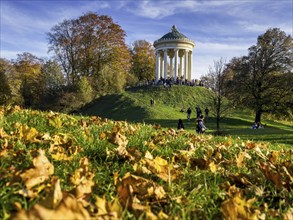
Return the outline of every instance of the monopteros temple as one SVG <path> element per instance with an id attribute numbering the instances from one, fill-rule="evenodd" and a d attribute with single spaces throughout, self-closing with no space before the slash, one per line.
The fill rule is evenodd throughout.
<path id="1" fill-rule="evenodd" d="M 175 79 L 178 78 L 182 80 L 186 80 L 190 81 L 192 72 L 192 58 L 193 54 L 192 51 L 195 45 L 194 41 L 188 38 L 183 34 L 178 31 L 175 25 L 173 25 L 171 31 L 159 39 L 154 42 L 154 46 L 156 50 L 156 82 L 160 79 L 164 79 L 171 78 Z"/>

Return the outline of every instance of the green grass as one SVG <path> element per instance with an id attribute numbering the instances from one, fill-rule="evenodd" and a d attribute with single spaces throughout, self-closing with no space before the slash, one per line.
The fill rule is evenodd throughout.
<path id="1" fill-rule="evenodd" d="M 195 113 L 195 107 L 200 106 L 202 110 L 206 107 L 212 108 L 209 106 L 210 100 L 210 91 L 201 87 L 196 87 L 180 86 L 174 85 L 171 89 L 160 86 L 150 87 L 140 87 L 130 89 L 120 94 L 115 94 L 108 96 L 104 96 L 85 108 L 82 112 L 83 115 L 97 115 L 115 120 L 125 120 L 131 122 L 144 122 L 150 124 L 159 124 L 163 127 L 176 129 L 177 123 L 179 118 L 183 119 L 184 124 L 187 131 L 194 133 L 196 124 Z M 277 121 L 269 119 L 264 114 L 262 122 L 265 128 L 256 130 L 251 129 L 254 119 L 253 112 L 246 110 L 242 110 L 232 109 L 220 123 L 220 125 L 223 135 L 230 136 L 247 140 L 260 141 L 268 141 L 275 144 L 284 144 L 288 146 L 293 145 L 293 122 Z M 205 119 L 205 123 L 208 128 L 207 134 L 214 134 L 216 127 L 216 119 L 212 116 L 214 112 L 210 112 L 211 117 Z M 192 108 L 191 120 L 187 122 L 186 113 L 180 112 L 181 107 L 186 111 L 188 107 Z M 150 98 L 154 98 L 155 102 L 155 106 L 150 106 Z"/>

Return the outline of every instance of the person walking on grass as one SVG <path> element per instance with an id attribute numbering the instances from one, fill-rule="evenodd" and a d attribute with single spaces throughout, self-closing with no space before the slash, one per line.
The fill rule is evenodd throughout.
<path id="1" fill-rule="evenodd" d="M 209 109 L 207 108 L 205 108 L 205 117 L 208 118 L 209 113 Z"/>
<path id="2" fill-rule="evenodd" d="M 190 116 L 192 111 L 190 107 L 189 107 L 187 111 L 187 118 L 189 122 L 190 120 Z"/>
<path id="3" fill-rule="evenodd" d="M 196 132 L 200 134 L 204 134 L 207 129 L 203 122 L 203 115 L 200 115 L 200 116 L 197 120 Z"/>

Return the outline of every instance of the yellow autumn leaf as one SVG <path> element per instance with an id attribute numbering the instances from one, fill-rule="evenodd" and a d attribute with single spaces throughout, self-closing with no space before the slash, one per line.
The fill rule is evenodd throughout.
<path id="1" fill-rule="evenodd" d="M 123 211 L 123 209 L 120 203 L 118 198 L 115 198 L 113 202 L 110 202 L 105 199 L 105 197 L 102 198 L 98 197 L 96 199 L 95 205 L 97 209 L 98 213 L 94 216 L 100 217 L 103 219 L 108 219 L 106 218 L 113 219 L 120 219 Z"/>
<path id="2" fill-rule="evenodd" d="M 280 152 L 278 151 L 272 151 L 269 156 L 269 160 L 271 163 L 275 163 L 277 160 Z"/>
<path id="3" fill-rule="evenodd" d="M 126 147 L 128 142 L 127 138 L 119 132 L 111 132 L 113 133 L 109 133 L 107 134 L 108 138 L 108 141 L 113 144 L 120 146 Z"/>
<path id="4" fill-rule="evenodd" d="M 5 131 L 3 127 L 1 127 L 0 130 L 0 138 L 6 138 L 10 136 L 5 132 Z"/>
<path id="5" fill-rule="evenodd" d="M 53 127 L 57 128 L 61 128 L 62 126 L 62 120 L 59 114 L 51 113 L 52 114 L 48 116 L 48 124 Z"/>
<path id="6" fill-rule="evenodd" d="M 152 160 L 153 158 L 152 154 L 148 151 L 146 151 L 145 156 L 146 159 L 148 159 Z"/>
<path id="7" fill-rule="evenodd" d="M 55 177 L 52 181 L 51 186 L 52 187 L 48 194 L 48 196 L 46 196 L 44 200 L 42 200 L 39 204 L 47 208 L 54 209 L 57 207 L 63 198 L 63 194 L 61 188 L 60 181 L 61 180 Z"/>
<path id="8" fill-rule="evenodd" d="M 19 219 L 23 220 L 40 219 L 38 220 L 68 219 L 83 220 L 87 219 L 91 219 L 89 212 L 83 207 L 81 202 L 80 202 L 73 196 L 69 194 L 67 194 L 56 208 L 57 209 L 49 209 L 42 206 L 38 204 L 34 205 L 31 209 L 27 210 L 21 210 L 11 217 L 12 220 L 19 220 Z"/>
<path id="9" fill-rule="evenodd" d="M 209 167 L 212 173 L 215 173 L 217 170 L 217 165 L 213 162 L 212 161 L 209 165 Z"/>
<path id="10" fill-rule="evenodd" d="M 30 128 L 26 125 L 20 125 L 18 129 L 20 138 L 21 139 L 27 142 L 32 143 L 40 142 L 41 141 L 37 139 L 37 137 L 39 134 L 39 132 L 34 128 Z"/>
<path id="11" fill-rule="evenodd" d="M 153 181 L 137 176 L 128 173 L 121 179 L 117 179 L 117 176 L 115 179 L 117 189 L 121 202 L 122 205 L 134 208 L 135 205 L 137 209 L 138 208 L 141 207 L 142 209 L 143 204 L 140 202 L 146 201 L 149 199 L 155 200 L 159 200 L 167 197 L 167 195 L 164 189 Z"/>
<path id="12" fill-rule="evenodd" d="M 102 140 L 104 140 L 108 137 L 107 136 L 105 132 L 101 132 L 100 135 L 100 137 L 98 137 Z"/>
<path id="13" fill-rule="evenodd" d="M 93 180 L 94 174 L 91 172 L 89 172 L 89 166 L 88 168 L 89 162 L 87 158 L 82 158 L 80 161 L 80 168 L 76 170 L 75 169 L 74 175 L 70 177 L 71 182 L 76 186 L 74 190 L 75 194 L 76 197 L 79 198 L 84 196 L 92 192 L 92 188 L 94 185 L 95 184 Z"/>
<path id="14" fill-rule="evenodd" d="M 245 158 L 250 159 L 251 159 L 251 156 L 245 151 L 243 152 L 241 152 L 239 153 L 237 159 L 236 157 L 236 161 L 237 167 L 243 167 L 244 160 Z"/>
<path id="15" fill-rule="evenodd" d="M 27 189 L 30 189 L 35 186 L 43 182 L 47 179 L 54 173 L 54 167 L 49 161 L 45 155 L 45 151 L 40 149 L 39 152 L 38 150 L 39 155 L 33 159 L 33 162 L 34 168 L 32 168 L 22 173 L 20 176 L 24 182 L 26 186 Z"/>
<path id="16" fill-rule="evenodd" d="M 267 179 L 273 182 L 274 183 L 276 188 L 279 189 L 281 186 L 282 188 L 283 182 L 282 177 L 280 173 L 279 173 L 270 166 L 270 164 L 264 163 L 260 163 L 260 169 Z"/>
<path id="17" fill-rule="evenodd" d="M 258 211 L 252 206 L 255 200 L 255 198 L 247 200 L 244 198 L 242 198 L 241 193 L 237 192 L 232 198 L 229 198 L 223 202 L 220 209 L 225 219 L 241 219 L 258 220 Z"/>
<path id="18" fill-rule="evenodd" d="M 143 173 L 148 174 L 152 173 L 167 182 L 170 182 L 176 179 L 182 172 L 177 169 L 174 168 L 176 167 L 172 165 L 174 164 L 169 164 L 168 161 L 158 156 L 157 156 L 154 160 L 152 155 L 147 151 L 145 155 L 145 158 L 141 159 L 138 163 L 134 164 L 133 169 L 138 173 Z"/>
<path id="19" fill-rule="evenodd" d="M 284 214 L 283 219 L 286 220 L 292 220 L 293 218 L 293 208 L 292 207 L 288 209 Z"/>

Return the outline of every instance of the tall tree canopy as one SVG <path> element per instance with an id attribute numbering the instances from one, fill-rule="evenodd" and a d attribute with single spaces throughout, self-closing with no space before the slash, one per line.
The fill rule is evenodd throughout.
<path id="1" fill-rule="evenodd" d="M 131 50 L 132 54 L 132 60 L 131 73 L 135 75 L 138 79 L 139 81 L 144 80 L 150 80 L 154 79 L 155 75 L 155 64 L 156 60 L 155 55 L 155 50 L 152 45 L 152 44 L 144 40 L 138 40 L 133 43 L 133 46 Z"/>
<path id="2" fill-rule="evenodd" d="M 277 28 L 267 30 L 263 35 L 258 36 L 257 44 L 249 48 L 249 52 L 247 56 L 232 59 L 226 71 L 228 80 L 227 86 L 230 91 L 228 95 L 236 100 L 240 103 L 252 108 L 255 110 L 255 120 L 260 122 L 262 113 L 267 112 L 276 112 L 280 106 L 284 106 L 283 111 L 286 106 L 292 105 L 292 101 L 293 65 L 293 48 L 292 37 L 286 35 L 286 33 Z"/>
<path id="3" fill-rule="evenodd" d="M 8 76 L 8 72 L 11 67 L 12 69 L 12 65 L 7 60 L 0 58 L 0 105 L 8 103 L 8 101 L 11 97 L 11 90 L 9 85 Z"/>
<path id="4" fill-rule="evenodd" d="M 14 66 L 17 72 L 17 73 L 14 78 L 14 80 L 20 80 L 21 82 L 20 92 L 22 96 L 23 100 L 23 105 L 26 107 L 36 107 L 40 101 L 41 96 L 40 91 L 40 84 L 41 82 L 40 77 L 41 73 L 41 69 L 43 62 L 43 60 L 30 53 L 26 52 L 17 55 L 17 58 L 15 62 L 14 61 Z"/>
<path id="5" fill-rule="evenodd" d="M 52 28 L 50 33 L 48 33 L 49 43 L 49 51 L 53 51 L 56 55 L 56 59 L 60 62 L 66 75 L 67 81 L 69 85 L 76 85 L 79 80 L 83 77 L 89 77 L 91 84 L 98 92 L 103 85 L 101 85 L 105 79 L 104 74 L 106 68 L 110 70 L 106 72 L 112 76 L 105 78 L 109 81 L 107 84 L 111 85 L 112 89 L 120 90 L 124 86 L 130 66 L 130 54 L 125 43 L 125 33 L 119 25 L 114 23 L 110 17 L 90 12 L 76 19 L 65 20 Z"/>

